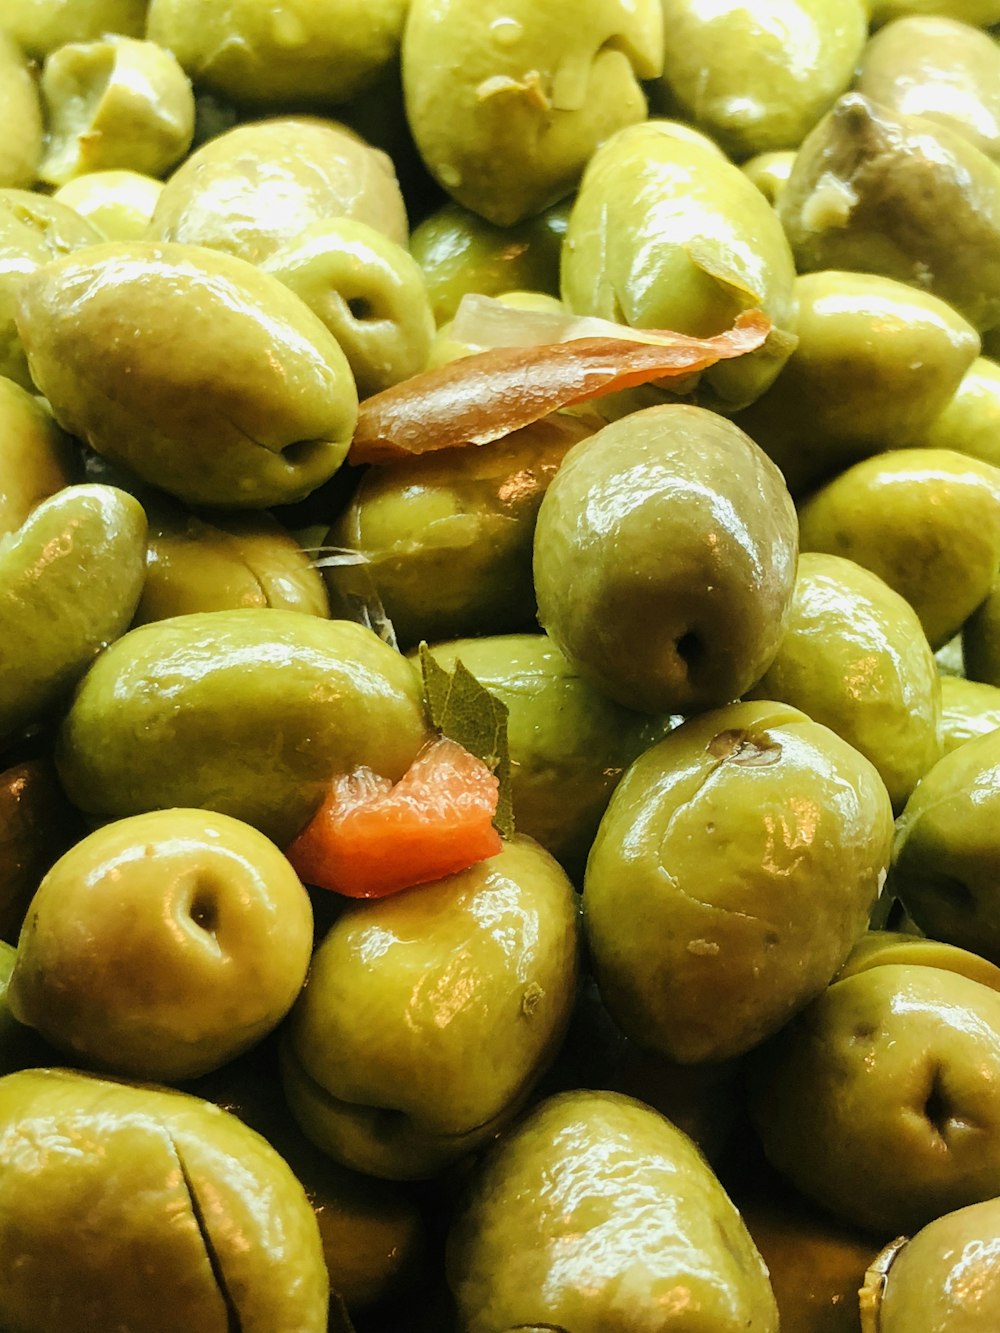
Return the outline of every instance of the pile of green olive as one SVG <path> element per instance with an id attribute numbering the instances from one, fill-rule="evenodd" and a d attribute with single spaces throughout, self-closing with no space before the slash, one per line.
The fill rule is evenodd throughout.
<path id="1" fill-rule="evenodd" d="M 1000 363 L 1000 7 L 995 0 L 0 0 L 0 1073 L 0 1333 L 777 1333 L 972 1333 L 1000 1328 Z M 349 900 L 304 884 L 285 854 L 337 778 L 364 769 L 397 783 L 435 734 L 416 649 L 425 642 L 440 669 L 466 668 L 505 706 L 516 831 L 494 857 L 391 897 Z M 757 350 L 567 407 L 517 427 L 490 348 L 576 337 L 723 339 L 750 311 L 766 317 Z M 490 443 L 435 449 L 433 422 L 410 421 L 426 451 L 362 467 L 351 456 L 362 402 L 388 392 L 409 411 L 425 373 L 448 366 L 455 414 L 509 421 Z M 514 395 L 521 410 L 547 372 L 540 352 Z"/>

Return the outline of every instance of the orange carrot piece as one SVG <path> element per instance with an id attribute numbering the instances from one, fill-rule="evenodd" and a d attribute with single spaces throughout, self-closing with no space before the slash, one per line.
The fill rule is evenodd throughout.
<path id="1" fill-rule="evenodd" d="M 381 897 L 458 872 L 499 852 L 503 843 L 492 823 L 497 807 L 498 781 L 483 762 L 452 740 L 442 737 L 425 746 L 404 776 L 395 784 L 365 768 L 337 777 L 316 815 L 286 851 L 290 861 L 304 882 L 356 898 Z"/>
<path id="2" fill-rule="evenodd" d="M 631 331 L 631 337 L 591 337 L 541 345 L 494 348 L 424 372 L 363 401 L 348 459 L 352 463 L 388 462 L 434 450 L 489 443 L 566 406 L 657 379 L 682 376 L 753 351 L 762 346 L 771 330 L 770 320 L 759 309 L 742 313 L 731 330 L 705 340 L 655 329 L 647 332 L 650 341 L 638 341 L 644 331 Z"/>

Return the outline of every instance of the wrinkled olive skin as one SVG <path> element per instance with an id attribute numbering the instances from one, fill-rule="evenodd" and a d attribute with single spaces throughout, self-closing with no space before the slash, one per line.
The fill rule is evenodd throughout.
<path id="1" fill-rule="evenodd" d="M 314 224 L 263 261 L 261 267 L 279 279 L 308 305 L 335 337 L 347 357 L 361 398 L 381 391 L 421 371 L 425 367 L 435 327 L 421 268 L 405 249 L 366 223 L 343 218 Z"/>
<path id="2" fill-rule="evenodd" d="M 941 123 L 965 137 L 994 160 L 1000 159 L 1000 49 L 990 36 L 967 23 L 945 17 L 913 15 L 889 23 L 874 36 L 866 47 L 855 88 L 873 101 L 902 115 L 913 114 Z"/>
<path id="3" fill-rule="evenodd" d="M 977 147 L 947 127 L 919 117 L 899 115 L 856 93 L 846 94 L 804 140 L 776 208 L 787 234 L 800 272 L 829 269 L 875 272 L 927 290 L 949 303 L 980 332 L 1000 324 L 1000 168 Z"/>
<path id="4" fill-rule="evenodd" d="M 943 752 L 948 753 L 965 742 L 1000 727 L 1000 687 L 982 682 L 955 676 L 942 676 L 941 685 L 942 706 L 941 733 Z"/>
<path id="5" fill-rule="evenodd" d="M 760 152 L 796 148 L 828 108 L 850 85 L 868 34 L 868 18 L 865 0 L 844 0 L 832 5 L 826 0 L 768 0 L 765 4 L 736 0 L 705 4 L 705 0 L 663 0 L 665 26 L 668 36 L 662 83 L 668 101 L 738 160 Z"/>
<path id="6" fill-rule="evenodd" d="M 236 127 L 202 144 L 171 177 L 160 196 L 149 228 L 148 239 L 203 245 L 257 263 L 316 223 L 343 216 L 368 224 L 404 246 L 408 235 L 406 212 L 391 160 L 338 122 L 315 118 L 280 117 Z M 275 198 L 281 198 L 282 208 L 275 208 Z"/>
<path id="7" fill-rule="evenodd" d="M 51 763 L 41 759 L 32 759 L 4 768 L 0 775 L 0 939 L 14 945 L 30 902 L 43 876 L 60 854 L 82 834 L 79 817 L 66 800 L 58 783 Z"/>
<path id="8" fill-rule="evenodd" d="M 627 1035 L 681 1064 L 717 1060 L 744 1053 L 773 1033 L 826 986 L 864 930 L 890 858 L 893 816 L 888 795 L 872 764 L 832 732 L 785 704 L 763 702 L 737 704 L 688 721 L 634 762 L 615 791 L 591 849 L 584 885 L 584 918 L 594 971 L 606 1006 Z"/>
<path id="9" fill-rule="evenodd" d="M 296 541 L 268 514 L 198 516 L 161 504 L 146 504 L 150 521 L 146 578 L 133 622 L 137 625 L 193 612 L 256 607 L 298 611 L 328 619 L 329 607 L 324 581 Z"/>
<path id="10" fill-rule="evenodd" d="M 43 195 L 19 189 L 2 189 L 0 193 L 0 373 L 33 393 L 34 386 L 15 321 L 16 299 L 24 279 L 49 262 L 83 247 L 97 244 L 105 238 L 96 227 L 69 207 Z"/>
<path id="11" fill-rule="evenodd" d="M 761 308 L 775 326 L 763 349 L 729 363 L 720 363 L 704 373 L 701 382 L 729 409 L 748 405 L 772 383 L 794 346 L 797 315 L 794 293 L 794 264 L 789 246 L 774 210 L 750 180 L 702 136 L 678 132 L 673 122 L 652 121 L 621 131 L 595 151 L 586 168 L 571 213 L 562 255 L 561 282 L 563 299 L 576 313 L 599 316 L 636 327 L 666 328 L 697 336 L 712 336 L 729 328 L 743 309 Z"/>
<path id="12" fill-rule="evenodd" d="M 884 449 L 926 443 L 929 431 L 954 397 L 979 354 L 979 338 L 972 326 L 942 300 L 897 281 L 874 274 L 825 271 L 799 276 L 795 285 L 799 306 L 798 345 L 771 389 L 737 419 L 742 427 L 777 462 L 793 495 L 800 495 L 862 457 Z"/>
<path id="13" fill-rule="evenodd" d="M 356 421 L 357 393 L 349 367 L 335 339 L 305 304 L 276 279 L 238 258 L 189 245 L 117 242 L 94 247 L 51 264 L 22 281 L 18 291 L 17 324 L 35 383 L 51 404 L 58 423 L 101 454 L 188 503 L 251 509 L 301 499 L 334 474 L 344 459 Z"/>
<path id="14" fill-rule="evenodd" d="M 491 1333 L 519 1328 L 571 1329 L 575 1333 L 629 1333 L 640 1328 L 655 1333 L 700 1327 L 723 1333 L 776 1333 L 779 1318 L 765 1267 L 735 1207 L 693 1143 L 670 1122 L 639 1101 L 610 1092 L 573 1091 L 542 1102 L 491 1154 L 473 1179 L 467 1203 L 448 1234 L 447 1277 L 458 1307 L 461 1328 L 469 1333 Z"/>
<path id="15" fill-rule="evenodd" d="M 0 538 L 18 530 L 40 502 L 80 479 L 80 469 L 76 451 L 72 443 L 57 426 L 47 406 L 11 380 L 0 377 Z"/>
<path id="16" fill-rule="evenodd" d="M 61 703 L 101 649 L 125 632 L 140 596 L 145 570 L 146 518 L 141 506 L 128 494 L 110 487 L 89 485 L 65 488 L 38 506 L 22 526 L 0 546 L 0 739 L 41 718 L 51 709 Z"/>
<path id="17" fill-rule="evenodd" d="M 152 43 L 111 34 L 95 43 L 72 43 L 59 49 L 46 60 L 40 84 L 48 128 L 46 151 L 39 168 L 39 178 L 49 185 L 60 185 L 76 176 L 95 170 L 125 168 L 161 177 L 189 151 L 194 133 L 195 103 L 190 82 L 171 54 Z"/>
<path id="18" fill-rule="evenodd" d="M 836 977 L 838 981 L 878 966 L 891 965 L 911 965 L 936 968 L 955 973 L 1000 992 L 1000 968 L 978 954 L 937 940 L 900 932 L 869 929 L 854 947 Z"/>
<path id="19" fill-rule="evenodd" d="M 890 885 L 920 929 L 930 936 L 979 953 L 996 964 L 1000 963 L 1000 732 L 995 730 L 965 743 L 944 757 L 928 773 L 912 795 L 898 823 Z"/>
<path id="20" fill-rule="evenodd" d="M 26 57 L 9 35 L 0 28 L 0 122 L 8 128 L 0 149 L 0 188 L 29 188 L 34 184 L 43 146 L 43 116 L 37 87 Z"/>
<path id="21" fill-rule="evenodd" d="M 505 843 L 502 852 L 464 871 L 390 897 L 349 906 L 329 930 L 313 957 L 309 983 L 290 1015 L 284 1047 L 284 1088 L 292 1111 L 305 1133 L 322 1149 L 347 1166 L 394 1180 L 432 1176 L 493 1136 L 517 1112 L 556 1053 L 571 1013 L 576 988 L 578 907 L 574 889 L 555 861 L 534 842 L 520 836 Z"/>
<path id="22" fill-rule="evenodd" d="M 518 288 L 558 295 L 560 252 L 567 225 L 570 201 L 563 201 L 513 227 L 498 227 L 452 201 L 444 205 L 417 226 L 410 237 L 410 250 L 424 273 L 436 323 L 442 325 L 453 318 L 464 295 L 473 292 L 493 297 Z"/>
<path id="23" fill-rule="evenodd" d="M 261 1135 L 279 1152 L 302 1184 L 317 1217 L 332 1290 L 354 1313 L 413 1288 L 428 1258 L 426 1229 L 413 1191 L 399 1183 L 380 1180 L 342 1167 L 310 1143 L 290 1115 L 282 1093 L 276 1043 L 269 1042 L 200 1080 L 189 1090 L 230 1112 Z M 331 1323 L 331 1333 L 341 1325 Z"/>
<path id="24" fill-rule="evenodd" d="M 220 1108 L 177 1091 L 112 1082 L 67 1070 L 41 1069 L 12 1074 L 0 1081 L 0 1140 L 5 1166 L 0 1185 L 0 1308 L 17 1333 L 104 1333 L 117 1326 L 139 1333 L 174 1333 L 178 1328 L 223 1333 L 236 1326 L 248 1333 L 271 1333 L 280 1328 L 305 1333 L 326 1333 L 329 1290 L 317 1225 L 305 1194 L 286 1164 L 263 1139 Z"/>
<path id="25" fill-rule="evenodd" d="M 1000 365 L 986 357 L 978 357 L 965 373 L 955 394 L 929 426 L 921 442 L 931 448 L 950 449 L 973 456 L 994 466 L 1000 466 Z"/>
<path id="26" fill-rule="evenodd" d="M 735 424 L 699 407 L 668 405 L 642 410 L 611 424 L 572 449 L 550 485 L 540 508 L 535 535 L 534 574 L 540 624 L 583 677 L 622 705 L 653 713 L 689 712 L 730 702 L 757 682 L 777 653 L 793 590 L 798 541 L 793 505 L 776 467 Z"/>
<path id="27" fill-rule="evenodd" d="M 267 838 L 241 821 L 202 810 L 154 811 L 104 825 L 67 851 L 47 873 L 34 897 L 20 936 L 8 999 L 13 1016 L 75 1059 L 117 1075 L 168 1082 L 199 1077 L 250 1048 L 276 1027 L 294 1003 L 305 980 L 313 941 L 313 922 L 309 896 L 286 858 Z"/>
<path id="28" fill-rule="evenodd" d="M 487 448 L 441 451 L 366 472 L 348 508 L 330 531 L 330 545 L 364 554 L 364 566 L 330 564 L 326 572 L 335 609 L 338 597 L 370 587 L 391 622 L 400 646 L 407 649 L 423 638 L 430 640 L 527 630 L 533 626 L 535 607 L 531 567 L 535 520 L 544 494 L 571 447 L 592 433 L 592 426 L 568 415 L 557 415 L 524 428 Z"/>
<path id="29" fill-rule="evenodd" d="M 52 51 L 68 43 L 95 40 L 110 32 L 136 37 L 142 37 L 148 0 L 0 0 L 0 29 L 8 30 L 29 56 L 41 61 Z"/>
<path id="30" fill-rule="evenodd" d="M 799 509 L 801 549 L 845 556 L 877 574 L 915 608 L 932 648 L 938 649 L 952 637 L 988 594 L 1000 562 L 1000 470 L 979 460 L 946 450 L 900 449 L 855 464 L 814 493 Z"/>
<path id="31" fill-rule="evenodd" d="M 411 0 L 402 46 L 402 73 L 407 115 L 417 148 L 432 175 L 454 200 L 499 226 L 513 225 L 559 201 L 572 191 L 594 149 L 618 129 L 645 119 L 648 105 L 639 80 L 657 77 L 662 67 L 663 19 L 659 0 L 588 0 L 538 5 L 529 0 Z"/>
<path id="32" fill-rule="evenodd" d="M 836 556 L 805 552 L 800 557 L 788 625 L 775 659 L 753 693 L 759 698 L 786 702 L 832 730 L 872 762 L 884 781 L 895 810 L 900 810 L 918 781 L 940 758 L 941 690 L 937 666 L 915 610 L 878 577 L 853 562 Z"/>
<path id="33" fill-rule="evenodd" d="M 154 178 L 132 170 L 103 170 L 74 178 L 58 189 L 53 197 L 59 202 L 69 206 L 101 230 L 109 241 L 128 241 L 144 239 L 163 184 Z"/>
<path id="34" fill-rule="evenodd" d="M 460 660 L 477 679 L 507 706 L 512 792 L 518 829 L 543 845 L 579 884 L 598 824 L 614 789 L 629 764 L 670 729 L 671 717 L 650 718 L 614 703 L 583 680 L 547 636 L 535 634 L 462 639 L 433 645 L 434 658 L 451 671 Z"/>
<path id="35" fill-rule="evenodd" d="M 62 781 L 73 802 L 89 813 L 112 818 L 177 806 L 206 807 L 247 821 L 284 848 L 313 814 L 331 777 L 364 764 L 395 781 L 405 772 L 428 736 L 419 690 L 410 665 L 366 628 L 291 611 L 250 609 L 196 613 L 136 628 L 106 650 L 82 681 L 57 742 L 57 763 Z"/>
<path id="36" fill-rule="evenodd" d="M 962 648 L 966 671 L 969 678 L 1000 687 L 1000 585 L 995 584 L 986 598 L 964 624 L 962 630 Z"/>
<path id="37" fill-rule="evenodd" d="M 901 1248 L 889 1270 L 879 1312 L 879 1333 L 986 1333 L 1000 1325 L 1000 1272 L 995 1262 L 1000 1232 L 1000 1199 L 989 1199 L 945 1214 L 930 1222 Z"/>
<path id="38" fill-rule="evenodd" d="M 1000 993 L 958 974 L 938 968 L 886 964 L 835 983 L 763 1049 L 752 1075 L 750 1110 L 769 1160 L 798 1190 L 841 1219 L 885 1239 L 916 1230 L 944 1212 L 1000 1193 L 1000 1112 L 994 1090 L 1000 1073 Z"/>
<path id="39" fill-rule="evenodd" d="M 289 0 L 278 8 L 249 0 L 230 0 L 224 5 L 203 6 L 198 0 L 150 0 L 146 33 L 150 39 L 173 52 L 196 83 L 241 105 L 262 107 L 307 103 L 331 105 L 346 101 L 370 84 L 397 54 L 406 10 L 406 0 Z"/>

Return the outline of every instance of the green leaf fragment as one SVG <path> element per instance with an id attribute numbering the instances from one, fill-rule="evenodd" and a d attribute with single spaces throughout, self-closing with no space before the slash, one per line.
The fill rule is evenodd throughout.
<path id="1" fill-rule="evenodd" d="M 487 764 L 499 782 L 498 808 L 493 822 L 504 837 L 511 838 L 515 832 L 507 729 L 508 711 L 506 704 L 489 691 L 459 660 L 452 672 L 440 665 L 424 641 L 419 648 L 425 705 L 432 726 Z"/>

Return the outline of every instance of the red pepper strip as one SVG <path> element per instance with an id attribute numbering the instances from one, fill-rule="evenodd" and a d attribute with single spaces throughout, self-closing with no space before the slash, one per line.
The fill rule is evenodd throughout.
<path id="1" fill-rule="evenodd" d="M 496 348 L 426 371 L 363 401 L 348 459 L 352 463 L 382 463 L 445 448 L 487 444 L 569 405 L 665 377 L 675 377 L 706 369 L 719 361 L 739 357 L 764 345 L 772 324 L 760 310 L 743 311 L 731 330 L 705 340 L 658 330 L 648 330 L 649 342 L 638 341 L 646 331 L 635 331 L 630 338 L 596 337 L 542 345 Z"/>
<path id="2" fill-rule="evenodd" d="M 452 740 L 441 737 L 426 746 L 396 785 L 366 768 L 336 778 L 316 815 L 285 853 L 303 882 L 356 898 L 381 897 L 455 873 L 499 852 L 503 843 L 491 822 L 496 814 L 499 784 L 487 765 Z"/>

